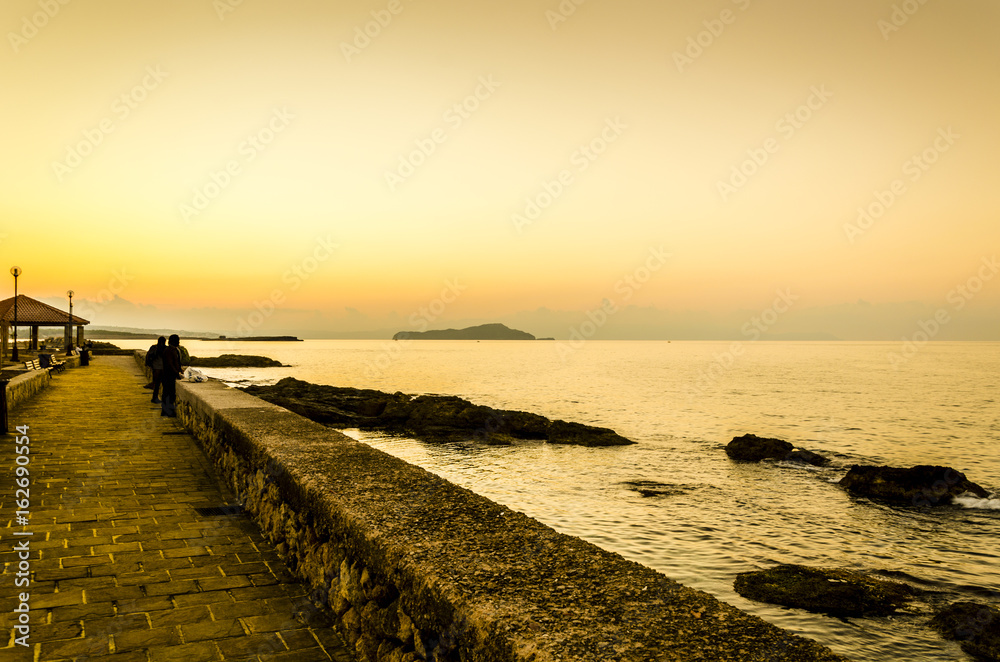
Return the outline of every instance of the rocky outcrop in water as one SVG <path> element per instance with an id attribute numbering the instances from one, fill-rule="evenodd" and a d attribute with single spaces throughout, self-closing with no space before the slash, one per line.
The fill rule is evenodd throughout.
<path id="1" fill-rule="evenodd" d="M 727 455 L 733 460 L 745 462 L 757 462 L 768 459 L 780 461 L 796 462 L 818 466 L 823 466 L 829 462 L 826 458 L 816 453 L 803 449 L 797 449 L 789 442 L 773 438 L 764 438 L 751 434 L 747 434 L 740 437 L 735 437 L 725 448 Z"/>
<path id="2" fill-rule="evenodd" d="M 981 498 L 986 498 L 990 495 L 984 488 L 968 480 L 964 474 L 952 468 L 940 466 L 922 465 L 909 468 L 898 468 L 885 466 L 853 465 L 839 484 L 851 494 L 903 505 L 926 506 L 947 505 L 952 503 L 952 498 L 967 492 Z"/>
<path id="3" fill-rule="evenodd" d="M 971 602 L 956 602 L 938 613 L 928 625 L 937 630 L 947 639 L 961 642 L 962 650 L 977 659 L 992 662 L 1000 662 L 1000 610 L 997 606 L 980 604 Z"/>
<path id="4" fill-rule="evenodd" d="M 555 444 L 570 444 L 586 446 L 615 446 L 635 443 L 609 429 L 558 420 L 552 421 L 540 415 L 525 412 L 496 409 L 475 404 L 456 396 L 421 395 L 416 397 L 397 392 L 392 394 L 374 390 L 316 385 L 292 378 L 286 378 L 271 386 L 252 386 L 244 389 L 249 393 L 331 427 L 373 429 L 409 435 L 424 441 L 441 442 L 472 440 L 495 445 L 508 445 L 517 440 L 540 440 Z"/>
<path id="5" fill-rule="evenodd" d="M 274 367 L 280 367 L 284 366 L 280 362 L 270 358 L 262 356 L 224 354 L 217 357 L 209 357 L 201 358 L 193 356 L 190 357 L 187 365 L 194 367 L 226 368 L 241 367 L 257 368 Z"/>
<path id="6" fill-rule="evenodd" d="M 858 572 L 836 569 L 827 569 L 785 564 L 769 569 L 738 574 L 734 584 L 735 591 L 742 596 L 752 600 L 839 616 L 878 616 L 891 614 L 904 605 L 915 595 L 916 591 L 908 585 L 875 578 Z"/>

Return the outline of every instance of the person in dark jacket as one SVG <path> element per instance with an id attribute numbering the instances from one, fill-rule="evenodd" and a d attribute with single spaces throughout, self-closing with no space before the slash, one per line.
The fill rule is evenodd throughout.
<path id="1" fill-rule="evenodd" d="M 163 367 L 161 375 L 161 381 L 163 388 L 163 395 L 161 405 L 161 416 L 176 417 L 176 380 L 180 379 L 182 375 L 181 357 L 178 349 L 179 345 L 179 336 L 174 334 L 169 337 L 167 346 L 163 354 Z"/>
<path id="2" fill-rule="evenodd" d="M 152 378 L 151 385 L 153 392 L 151 402 L 156 403 L 162 403 L 158 396 L 161 384 L 163 367 L 163 355 L 166 350 L 166 337 L 160 336 L 156 344 L 150 347 L 145 358 L 145 364 L 152 370 Z"/>

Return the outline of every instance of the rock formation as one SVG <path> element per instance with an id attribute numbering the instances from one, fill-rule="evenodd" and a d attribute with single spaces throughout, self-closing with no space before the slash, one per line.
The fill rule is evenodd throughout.
<path id="1" fill-rule="evenodd" d="M 732 460 L 747 462 L 757 462 L 767 459 L 782 461 L 796 462 L 818 466 L 826 465 L 829 461 L 824 457 L 814 452 L 802 449 L 797 449 L 789 442 L 773 438 L 764 438 L 751 434 L 747 434 L 740 437 L 735 437 L 726 447 L 726 453 Z"/>
<path id="2" fill-rule="evenodd" d="M 187 364 L 193 367 L 227 368 L 234 367 L 249 367 L 253 368 L 272 367 L 282 367 L 282 364 L 278 361 L 262 356 L 224 354 L 217 357 L 210 357 L 202 358 L 191 356 Z"/>
<path id="3" fill-rule="evenodd" d="M 839 616 L 877 616 L 891 614 L 909 601 L 916 591 L 908 585 L 874 578 L 858 572 L 836 569 L 826 569 L 795 565 L 780 565 L 773 568 L 739 574 L 734 583 L 735 592 L 748 599 Z"/>
<path id="4" fill-rule="evenodd" d="M 970 602 L 956 602 L 943 610 L 932 619 L 929 625 L 940 632 L 945 638 L 961 642 L 962 650 L 975 658 L 992 662 L 1000 662 L 1000 608 L 993 605 L 987 605 Z"/>
<path id="5" fill-rule="evenodd" d="M 470 441 L 507 446 L 517 440 L 540 440 L 555 444 L 571 444 L 587 446 L 615 446 L 635 443 L 619 435 L 611 429 L 558 420 L 552 421 L 540 415 L 524 412 L 498 409 L 474 404 L 457 396 L 420 395 L 416 397 L 397 392 L 393 394 L 372 390 L 317 385 L 287 377 L 272 386 L 252 386 L 245 389 L 249 393 L 331 427 L 373 429 L 409 435 L 421 440 L 431 442 Z"/>
<path id="6" fill-rule="evenodd" d="M 851 494 L 903 505 L 926 506 L 949 505 L 953 497 L 968 492 L 980 498 L 987 498 L 990 494 L 980 486 L 968 480 L 964 474 L 948 467 L 924 465 L 907 468 L 898 468 L 885 466 L 853 465 L 839 484 Z"/>

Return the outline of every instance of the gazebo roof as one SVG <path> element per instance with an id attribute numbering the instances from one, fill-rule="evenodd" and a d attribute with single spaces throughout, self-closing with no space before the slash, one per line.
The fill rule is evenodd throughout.
<path id="1" fill-rule="evenodd" d="M 66 326 L 70 318 L 69 314 L 66 312 L 25 295 L 17 295 L 17 320 L 18 326 Z M 14 297 L 0 301 L 0 320 L 13 324 L 14 320 Z M 84 319 L 74 315 L 71 322 L 75 326 L 90 324 L 89 320 Z"/>

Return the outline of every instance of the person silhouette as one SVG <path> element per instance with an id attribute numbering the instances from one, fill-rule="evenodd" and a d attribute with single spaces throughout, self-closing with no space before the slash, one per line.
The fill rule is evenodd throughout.
<path id="1" fill-rule="evenodd" d="M 176 381 L 181 378 L 182 365 L 179 349 L 179 336 L 174 334 L 169 337 L 166 349 L 163 354 L 163 367 L 161 375 L 161 380 L 163 388 L 163 396 L 161 402 L 161 416 L 176 417 Z"/>

